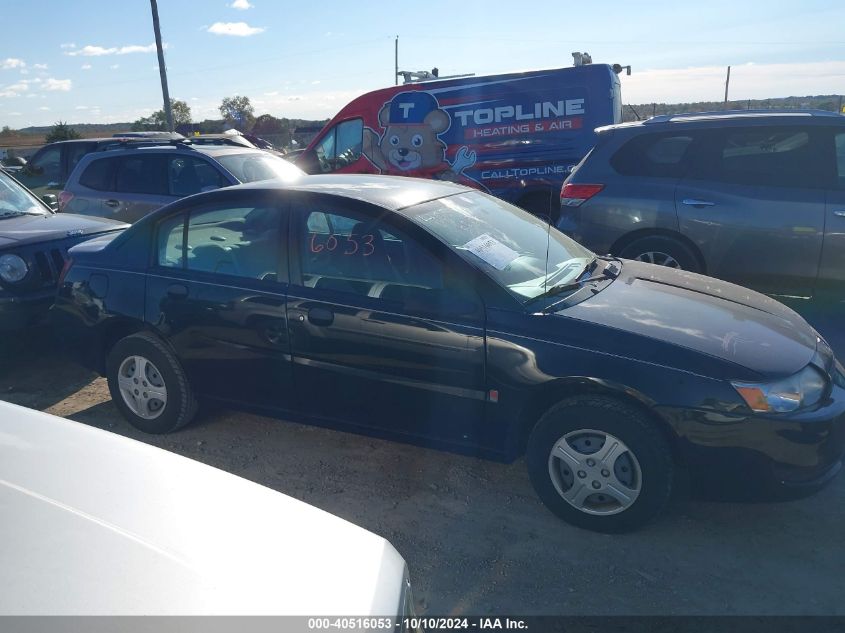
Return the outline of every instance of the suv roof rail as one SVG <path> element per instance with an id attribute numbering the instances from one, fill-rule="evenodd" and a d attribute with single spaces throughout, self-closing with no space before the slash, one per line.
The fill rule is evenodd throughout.
<path id="1" fill-rule="evenodd" d="M 130 137 L 124 137 L 120 138 L 114 138 L 113 142 L 104 143 L 98 149 L 98 151 L 109 151 L 123 149 L 134 149 L 144 147 L 176 147 L 181 149 L 194 150 L 195 148 L 191 146 L 190 139 L 186 138 L 178 139 L 173 139 Z"/>
<path id="2" fill-rule="evenodd" d="M 712 118 L 735 118 L 764 116 L 800 116 L 823 117 L 834 117 L 843 116 L 836 112 L 814 109 L 791 109 L 781 108 L 779 109 L 757 109 L 708 111 L 658 115 L 645 120 L 643 124 L 650 124 L 684 120 L 692 120 Z"/>

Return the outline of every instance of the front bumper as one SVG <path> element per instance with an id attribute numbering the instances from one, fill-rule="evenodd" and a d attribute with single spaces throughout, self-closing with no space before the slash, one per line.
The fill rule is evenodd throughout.
<path id="1" fill-rule="evenodd" d="M 23 295 L 14 295 L 6 293 L 0 290 L 0 331 L 14 330 L 41 323 L 46 319 L 50 307 L 54 302 L 55 288 L 48 288 L 33 291 Z"/>
<path id="2" fill-rule="evenodd" d="M 670 424 L 676 435 L 678 456 L 689 472 L 692 491 L 728 499 L 762 499 L 798 497 L 813 493 L 828 484 L 840 472 L 845 448 L 845 389 L 834 387 L 830 398 L 822 405 L 813 410 L 794 414 L 766 417 L 755 415 L 730 415 L 705 411 L 666 407 L 658 407 L 658 411 Z"/>

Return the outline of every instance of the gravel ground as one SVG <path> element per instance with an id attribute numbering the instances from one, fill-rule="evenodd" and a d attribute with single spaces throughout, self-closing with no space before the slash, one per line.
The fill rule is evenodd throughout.
<path id="1" fill-rule="evenodd" d="M 610 536 L 586 532 L 560 522 L 538 502 L 532 490 L 522 461 L 506 465 L 227 410 L 209 411 L 201 420 L 173 436 L 144 436 L 130 427 L 112 406 L 105 381 L 52 354 L 48 336 L 36 330 L 7 343 L 0 354 L 0 398 L 135 438 L 211 465 L 305 501 L 388 538 L 409 562 L 419 614 L 527 614 L 609 615 L 744 614 L 845 615 L 845 549 L 841 541 L 845 519 L 845 476 L 812 498 L 785 503 L 740 504 L 677 500 L 662 519 L 636 534 Z M 816 327 L 845 358 L 845 318 L 810 316 Z"/>

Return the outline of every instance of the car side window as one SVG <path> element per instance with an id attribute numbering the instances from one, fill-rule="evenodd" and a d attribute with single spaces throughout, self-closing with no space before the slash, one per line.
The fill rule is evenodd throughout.
<path id="1" fill-rule="evenodd" d="M 337 208 L 313 208 L 301 210 L 295 232 L 298 241 L 299 263 L 303 286 L 398 302 L 404 294 L 429 289 L 443 289 L 443 265 L 420 244 L 384 222 L 350 210 Z"/>
<path id="2" fill-rule="evenodd" d="M 168 195 L 168 188 L 166 170 L 166 157 L 158 154 L 136 155 L 124 157 L 119 160 L 116 170 L 115 181 L 115 192 L 128 193 L 159 195 L 164 196 Z"/>
<path id="3" fill-rule="evenodd" d="M 216 206 L 190 212 L 186 227 L 184 214 L 164 221 L 158 228 L 158 262 L 160 266 L 267 281 L 276 281 L 278 272 L 281 243 L 280 224 L 281 218 L 279 209 L 274 206 Z"/>
<path id="4" fill-rule="evenodd" d="M 684 176 L 686 169 L 686 162 L 687 156 L 694 139 L 693 135 L 685 134 L 646 134 L 635 137 L 623 145 L 614 155 L 611 159 L 611 164 L 618 173 L 628 176 L 649 177 L 664 177 L 679 178 Z"/>
<path id="5" fill-rule="evenodd" d="M 363 120 L 359 118 L 341 122 L 333 128 L 315 148 L 321 171 L 325 173 L 335 171 L 354 162 L 360 158 L 362 152 L 363 134 Z"/>
<path id="6" fill-rule="evenodd" d="M 25 179 L 25 183 L 30 186 L 41 186 L 52 182 L 59 183 L 61 180 L 61 147 L 52 147 L 36 158 L 27 166 L 24 175 L 30 177 Z"/>
<path id="7" fill-rule="evenodd" d="M 67 155 L 67 173 L 71 174 L 81 158 L 92 151 L 94 145 L 87 143 L 76 143 L 69 145 L 66 151 Z"/>
<path id="8" fill-rule="evenodd" d="M 839 133 L 834 136 L 835 142 L 835 148 L 837 164 L 837 170 L 838 184 L 840 189 L 845 189 L 845 133 Z"/>
<path id="9" fill-rule="evenodd" d="M 734 184 L 756 186 L 813 188 L 824 186 L 823 152 L 819 151 L 813 137 L 808 130 L 793 126 L 784 128 L 756 127 L 725 130 L 711 160 L 703 162 L 700 169 L 704 178 Z"/>
<path id="10" fill-rule="evenodd" d="M 170 195 L 183 197 L 206 191 L 209 191 L 226 186 L 228 184 L 223 177 L 214 167 L 204 160 L 189 156 L 176 156 L 168 159 L 168 182 Z"/>
<path id="11" fill-rule="evenodd" d="M 98 191 L 112 191 L 114 188 L 114 184 L 115 159 L 109 158 L 104 158 L 91 161 L 84 169 L 82 173 L 79 177 L 79 184 L 85 187 Z"/>

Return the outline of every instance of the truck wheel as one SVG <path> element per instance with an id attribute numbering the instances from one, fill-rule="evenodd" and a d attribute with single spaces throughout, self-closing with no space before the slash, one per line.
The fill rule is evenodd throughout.
<path id="1" fill-rule="evenodd" d="M 542 416 L 530 435 L 526 457 L 530 478 L 539 497 L 552 512 L 573 525 L 598 532 L 621 532 L 634 530 L 656 517 L 663 509 L 670 497 L 674 478 L 674 466 L 670 447 L 660 431 L 648 417 L 635 407 L 610 398 L 590 395 L 573 397 L 562 400 Z"/>
<path id="2" fill-rule="evenodd" d="M 693 272 L 701 272 L 702 267 L 692 250 L 684 243 L 672 237 L 658 235 L 638 239 L 627 246 L 619 253 L 621 257 Z"/>
<path id="3" fill-rule="evenodd" d="M 197 403 L 183 369 L 177 358 L 161 340 L 150 333 L 143 332 L 128 336 L 117 342 L 108 355 L 106 366 L 108 384 L 113 402 L 132 426 L 147 433 L 159 434 L 173 432 L 189 423 L 195 414 Z"/>

